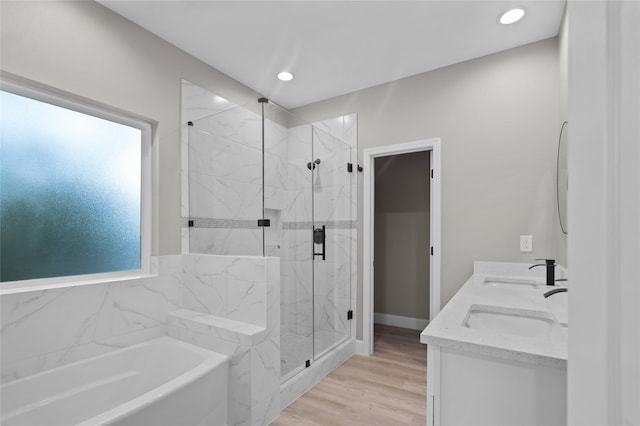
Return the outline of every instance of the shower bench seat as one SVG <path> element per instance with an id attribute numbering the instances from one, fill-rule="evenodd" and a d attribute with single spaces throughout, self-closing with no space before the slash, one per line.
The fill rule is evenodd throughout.
<path id="1" fill-rule="evenodd" d="M 168 313 L 166 319 L 168 336 L 229 356 L 228 399 L 228 424 L 268 424 L 276 418 L 280 411 L 280 370 L 279 327 L 269 328 L 204 313 L 183 309 Z"/>

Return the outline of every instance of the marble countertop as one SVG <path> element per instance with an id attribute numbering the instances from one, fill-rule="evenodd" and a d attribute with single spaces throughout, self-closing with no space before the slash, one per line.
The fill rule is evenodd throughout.
<path id="1" fill-rule="evenodd" d="M 545 299 L 542 294 L 558 286 L 535 285 L 545 283 L 545 267 L 540 267 L 529 270 L 529 263 L 474 262 L 474 273 L 458 292 L 436 316 L 421 334 L 421 343 L 459 349 L 512 360 L 561 367 L 566 367 L 568 322 L 567 311 L 568 293 L 559 293 Z M 517 309 L 535 312 L 542 312 L 554 321 L 554 338 L 529 337 L 470 328 L 464 324 L 469 311 L 474 305 L 494 307 L 498 309 Z M 556 267 L 556 278 L 568 278 L 567 272 L 564 268 Z M 514 284 L 504 285 L 500 281 L 517 281 L 531 284 Z M 562 286 L 567 286 L 568 281 L 561 282 Z"/>

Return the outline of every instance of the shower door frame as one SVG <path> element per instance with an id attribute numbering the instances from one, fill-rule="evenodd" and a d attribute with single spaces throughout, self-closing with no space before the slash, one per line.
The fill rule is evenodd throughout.
<path id="1" fill-rule="evenodd" d="M 374 320 L 373 304 L 374 290 L 374 243 L 373 239 L 374 231 L 374 200 L 375 170 L 374 166 L 375 158 L 393 155 L 426 151 L 430 151 L 430 167 L 432 174 L 430 181 L 430 245 L 433 249 L 433 254 L 429 256 L 430 260 L 430 280 L 429 284 L 430 304 L 430 321 L 439 313 L 441 306 L 440 296 L 441 292 L 441 165 L 441 138 L 428 139 L 389 145 L 373 148 L 365 149 L 363 153 L 364 173 L 363 214 L 363 322 L 362 345 L 358 342 L 358 353 L 365 355 L 372 355 L 374 350 L 373 328 Z"/>

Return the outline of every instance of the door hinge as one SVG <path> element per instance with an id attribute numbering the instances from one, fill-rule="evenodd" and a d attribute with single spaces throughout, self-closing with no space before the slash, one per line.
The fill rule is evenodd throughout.
<path id="1" fill-rule="evenodd" d="M 310 367 L 311 363 L 310 364 L 310 360 L 306 360 L 305 365 L 306 368 Z"/>
<path id="2" fill-rule="evenodd" d="M 431 169 L 431 178 L 434 178 L 434 171 L 435 170 Z"/>
<path id="3" fill-rule="evenodd" d="M 432 257 L 434 254 L 434 249 L 432 245 L 430 248 L 430 253 Z"/>
<path id="4" fill-rule="evenodd" d="M 347 318 L 348 320 L 352 320 L 353 318 L 353 310 L 348 310 L 347 314 Z"/>
<path id="5" fill-rule="evenodd" d="M 194 227 L 194 220 L 188 220 L 188 227 Z"/>
<path id="6" fill-rule="evenodd" d="M 353 164 L 349 162 L 347 164 L 347 171 L 350 173 L 354 172 L 353 171 Z"/>

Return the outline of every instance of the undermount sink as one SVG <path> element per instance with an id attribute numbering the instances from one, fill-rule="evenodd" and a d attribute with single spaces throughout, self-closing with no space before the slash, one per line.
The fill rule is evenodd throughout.
<path id="1" fill-rule="evenodd" d="M 509 287 L 518 286 L 518 288 L 538 289 L 543 287 L 547 284 L 539 279 L 530 278 L 532 279 L 524 278 L 502 277 L 493 277 L 489 276 L 484 278 L 483 285 L 494 287 Z"/>
<path id="2" fill-rule="evenodd" d="M 559 323 L 553 315 L 547 312 L 478 304 L 471 305 L 463 322 L 463 326 L 480 331 L 505 336 L 512 336 L 548 340 L 566 340 L 567 325 Z"/>

